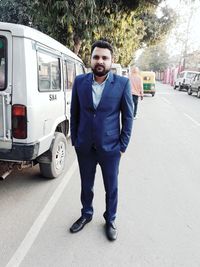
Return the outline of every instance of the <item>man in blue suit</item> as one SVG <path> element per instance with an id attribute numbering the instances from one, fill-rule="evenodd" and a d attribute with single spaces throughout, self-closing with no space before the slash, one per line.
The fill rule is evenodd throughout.
<path id="1" fill-rule="evenodd" d="M 93 208 L 92 204 L 93 198 L 93 191 L 96 168 L 98 163 L 101 168 L 106 195 L 106 208 L 104 216 L 106 222 L 105 227 L 107 238 L 112 241 L 117 239 L 117 231 L 115 222 L 118 198 L 118 174 L 120 158 L 127 148 L 131 134 L 133 118 L 133 105 L 129 81 L 127 78 L 114 74 L 110 71 L 113 59 L 113 48 L 107 41 L 99 40 L 92 45 L 91 52 L 91 65 L 92 73 L 85 74 L 77 76 L 73 85 L 71 107 L 71 120 L 70 124 L 72 144 L 75 148 L 78 160 L 81 179 L 81 201 L 82 205 L 81 216 L 72 226 L 69 230 L 73 233 L 80 231 L 86 224 L 92 220 L 93 212 Z"/>

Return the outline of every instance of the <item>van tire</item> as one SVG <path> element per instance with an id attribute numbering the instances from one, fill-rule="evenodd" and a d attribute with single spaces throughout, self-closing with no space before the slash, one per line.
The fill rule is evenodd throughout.
<path id="1" fill-rule="evenodd" d="M 197 98 L 200 98 L 200 90 L 198 90 L 197 93 Z"/>
<path id="2" fill-rule="evenodd" d="M 192 90 L 190 86 L 187 92 L 189 94 L 187 95 L 192 95 Z"/>
<path id="3" fill-rule="evenodd" d="M 40 171 L 42 175 L 43 176 L 47 178 L 52 178 L 50 179 L 56 178 L 64 171 L 65 165 L 66 155 L 66 151 L 67 143 L 65 135 L 59 132 L 57 132 L 56 131 L 54 140 L 52 142 L 51 148 L 50 148 L 52 155 L 52 159 L 50 163 L 39 163 L 40 167 Z"/>
<path id="4" fill-rule="evenodd" d="M 178 89 L 178 91 L 182 91 L 182 88 L 181 84 L 179 84 Z"/>

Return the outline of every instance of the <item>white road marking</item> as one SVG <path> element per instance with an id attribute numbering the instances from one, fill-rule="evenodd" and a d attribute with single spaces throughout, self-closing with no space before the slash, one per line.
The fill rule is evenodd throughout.
<path id="1" fill-rule="evenodd" d="M 183 114 L 192 121 L 196 126 L 200 126 L 200 123 L 194 119 L 189 115 L 186 113 Z"/>
<path id="2" fill-rule="evenodd" d="M 172 91 L 174 92 L 157 92 L 156 90 L 156 95 L 175 95 L 179 93 L 175 91 L 176 92 Z"/>
<path id="3" fill-rule="evenodd" d="M 169 105 L 171 105 L 171 102 L 167 99 L 165 97 L 161 97 L 162 100 Z"/>
<path id="4" fill-rule="evenodd" d="M 38 235 L 41 229 L 45 223 L 48 217 L 52 211 L 57 202 L 61 196 L 64 190 L 71 178 L 77 168 L 77 161 L 75 160 L 63 179 L 57 187 L 53 194 L 42 211 L 41 212 L 35 221 L 18 248 L 6 266 L 7 267 L 18 267 L 21 263 L 25 257 L 32 246 Z"/>

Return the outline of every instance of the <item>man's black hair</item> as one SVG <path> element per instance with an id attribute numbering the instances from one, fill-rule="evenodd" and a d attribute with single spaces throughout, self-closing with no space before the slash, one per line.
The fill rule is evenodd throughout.
<path id="1" fill-rule="evenodd" d="M 113 54 L 113 48 L 109 42 L 104 40 L 97 40 L 99 41 L 95 41 L 92 45 L 91 50 L 91 55 L 92 53 L 95 48 L 96 47 L 109 49 L 111 53 L 112 56 Z"/>

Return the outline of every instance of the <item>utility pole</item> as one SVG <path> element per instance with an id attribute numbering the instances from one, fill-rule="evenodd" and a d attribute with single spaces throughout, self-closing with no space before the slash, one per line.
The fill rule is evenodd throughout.
<path id="1" fill-rule="evenodd" d="M 183 57 L 183 70 L 185 69 L 186 65 L 187 56 L 188 50 L 189 32 L 191 31 L 191 27 L 190 27 L 194 12 L 195 8 L 190 1 L 189 17 L 188 15 L 188 17 L 186 29 L 186 36 L 184 44 Z"/>

